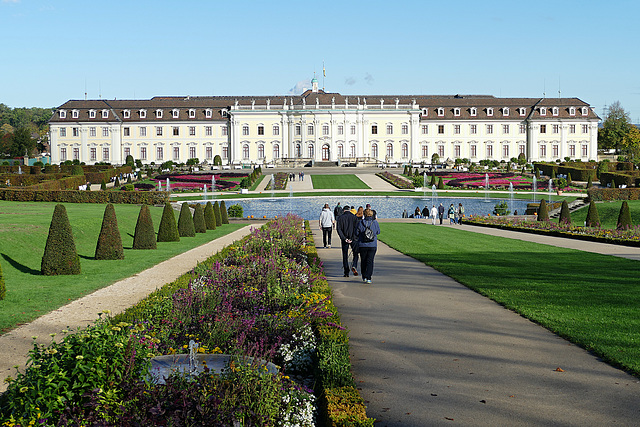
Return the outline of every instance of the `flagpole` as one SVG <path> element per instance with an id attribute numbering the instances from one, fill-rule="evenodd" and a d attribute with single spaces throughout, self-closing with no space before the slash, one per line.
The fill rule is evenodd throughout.
<path id="1" fill-rule="evenodd" d="M 326 73 L 325 69 L 324 60 L 323 61 L 323 93 L 325 90 L 325 81 Z"/>

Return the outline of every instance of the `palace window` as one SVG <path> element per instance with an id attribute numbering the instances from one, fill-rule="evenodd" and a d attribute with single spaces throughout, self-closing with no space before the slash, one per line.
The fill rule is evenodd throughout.
<path id="1" fill-rule="evenodd" d="M 221 157 L 222 155 L 222 159 L 227 160 L 228 160 L 229 156 L 229 148 L 227 145 L 223 145 L 222 148 L 221 153 L 222 151 Z"/>
<path id="2" fill-rule="evenodd" d="M 428 125 L 422 125 L 421 128 L 421 133 L 424 134 L 428 134 Z"/>
<path id="3" fill-rule="evenodd" d="M 73 127 L 72 130 L 72 136 L 74 137 L 78 137 L 79 135 L 79 128 L 75 127 Z"/>
<path id="4" fill-rule="evenodd" d="M 158 109 L 156 111 L 156 118 L 162 118 L 163 114 L 162 110 Z"/>
<path id="5" fill-rule="evenodd" d="M 470 157 L 475 158 L 477 157 L 477 146 L 475 145 L 471 145 L 470 148 Z"/>
<path id="6" fill-rule="evenodd" d="M 258 147 L 258 159 L 264 159 L 265 157 L 264 148 L 264 144 L 259 144 Z"/>
<path id="7" fill-rule="evenodd" d="M 388 125 L 387 123 L 386 128 L 387 135 L 389 135 L 393 134 L 393 125 L 389 124 Z"/>
<path id="8" fill-rule="evenodd" d="M 521 108 L 520 106 L 519 111 L 520 116 L 525 116 L 526 114 L 526 108 L 522 107 Z"/>
<path id="9" fill-rule="evenodd" d="M 489 107 L 488 109 L 487 107 L 487 116 L 493 116 L 493 108 Z"/>
<path id="10" fill-rule="evenodd" d="M 107 147 L 103 147 L 103 161 L 108 161 L 109 159 L 109 148 Z"/>
<path id="11" fill-rule="evenodd" d="M 355 157 L 356 155 L 356 148 L 355 144 L 351 144 L 350 147 L 350 155 L 351 157 Z"/>
<path id="12" fill-rule="evenodd" d="M 461 156 L 461 149 L 460 145 L 455 145 L 454 148 L 454 154 L 455 158 L 460 158 Z"/>
<path id="13" fill-rule="evenodd" d="M 493 125 L 491 124 L 487 124 L 486 127 L 486 133 L 489 134 L 493 134 Z"/>
<path id="14" fill-rule="evenodd" d="M 124 152 L 125 160 L 130 154 L 130 148 L 128 147 L 124 147 Z"/>
<path id="15" fill-rule="evenodd" d="M 80 155 L 80 151 L 79 148 L 73 148 L 73 160 L 79 160 Z"/>
<path id="16" fill-rule="evenodd" d="M 443 157 L 445 156 L 445 149 L 444 145 L 439 145 L 438 148 L 438 156 L 442 158 Z"/>
<path id="17" fill-rule="evenodd" d="M 59 113 L 59 117 L 62 118 L 66 118 L 66 110 L 60 110 Z M 66 150 L 65 148 L 65 152 L 66 154 Z"/>
<path id="18" fill-rule="evenodd" d="M 146 112 L 147 114 L 146 110 L 140 110 L 139 113 L 140 118 L 146 118 Z"/>
<path id="19" fill-rule="evenodd" d="M 461 125 L 456 124 L 455 126 L 454 124 L 454 134 L 460 134 L 461 130 Z"/>
<path id="20" fill-rule="evenodd" d="M 377 143 L 373 143 L 371 147 L 371 154 L 372 158 L 377 159 L 378 157 L 378 147 Z"/>
<path id="21" fill-rule="evenodd" d="M 301 134 L 301 126 L 302 125 L 299 124 L 295 125 L 294 133 L 296 136 L 300 136 Z"/>
<path id="22" fill-rule="evenodd" d="M 520 124 L 519 127 L 519 133 L 522 134 L 526 133 L 526 125 L 524 124 Z"/>
<path id="23" fill-rule="evenodd" d="M 279 144 L 274 144 L 273 149 L 273 159 L 280 158 L 280 153 Z"/>
<path id="24" fill-rule="evenodd" d="M 105 119 L 109 117 L 109 111 L 105 109 L 103 109 L 102 112 L 102 118 Z"/>
<path id="25" fill-rule="evenodd" d="M 314 126 L 312 125 L 308 125 L 308 129 L 307 134 L 310 135 L 314 135 Z"/>
<path id="26" fill-rule="evenodd" d="M 408 145 L 407 143 L 403 143 L 401 147 L 402 153 L 402 157 L 404 158 L 408 158 L 409 153 L 408 152 Z"/>
<path id="27" fill-rule="evenodd" d="M 190 126 L 189 129 L 189 135 L 191 136 L 195 136 L 196 134 L 196 127 L 194 126 Z"/>
<path id="28" fill-rule="evenodd" d="M 424 116 L 428 116 L 428 108 L 423 108 L 422 111 L 422 115 Z"/>
<path id="29" fill-rule="evenodd" d="M 582 116 L 587 116 L 588 114 L 588 108 L 586 107 L 581 107 L 581 112 Z"/>
<path id="30" fill-rule="evenodd" d="M 196 111 L 194 109 L 190 109 L 189 112 L 189 118 L 195 118 L 196 116 Z"/>
<path id="31" fill-rule="evenodd" d="M 248 144 L 244 144 L 242 148 L 242 153 L 244 161 L 249 159 L 249 146 Z"/>
<path id="32" fill-rule="evenodd" d="M 377 125 L 372 125 L 371 129 L 371 133 L 375 135 L 376 133 L 377 135 Z"/>
<path id="33" fill-rule="evenodd" d="M 553 125 L 552 126 L 552 132 L 555 134 L 559 133 L 559 125 L 555 124 Z"/>
<path id="34" fill-rule="evenodd" d="M 90 161 L 96 161 L 97 159 L 97 149 L 95 147 L 91 147 L 93 148 L 90 148 Z"/>
<path id="35" fill-rule="evenodd" d="M 393 158 L 393 144 L 389 143 L 386 147 L 386 154 L 388 158 Z"/>
<path id="36" fill-rule="evenodd" d="M 97 133 L 96 135 L 96 127 L 90 127 L 89 130 L 89 136 L 92 137 L 96 137 Z"/>
<path id="37" fill-rule="evenodd" d="M 306 157 L 313 158 L 314 158 L 314 146 L 313 144 L 309 144 L 308 147 L 308 156 Z"/>
<path id="38" fill-rule="evenodd" d="M 273 125 L 272 132 L 274 136 L 279 136 L 279 125 Z"/>
<path id="39" fill-rule="evenodd" d="M 542 116 L 546 116 L 546 107 L 540 107 L 539 112 L 540 110 L 540 115 Z"/>
<path id="40" fill-rule="evenodd" d="M 197 157 L 196 154 L 196 147 L 192 147 L 194 146 L 190 147 L 189 148 L 189 158 L 191 158 L 192 159 Z"/>
<path id="41" fill-rule="evenodd" d="M 470 127 L 470 134 L 477 134 L 477 125 L 473 124 L 471 124 Z"/>
<path id="42" fill-rule="evenodd" d="M 212 136 L 212 126 L 205 126 L 205 136 Z"/>
<path id="43" fill-rule="evenodd" d="M 440 117 L 444 116 L 445 110 L 443 107 L 439 107 L 437 110 L 437 113 L 439 117 Z"/>
<path id="44" fill-rule="evenodd" d="M 582 145 L 582 157 L 587 157 L 588 155 L 588 146 L 586 145 Z"/>
<path id="45" fill-rule="evenodd" d="M 344 148 L 343 144 L 338 144 L 338 157 L 340 158 L 344 157 Z"/>
<path id="46" fill-rule="evenodd" d="M 422 145 L 421 148 L 422 157 L 425 158 L 429 157 L 428 156 L 428 146 L 426 145 Z"/>
<path id="47" fill-rule="evenodd" d="M 179 110 L 175 109 L 173 110 L 172 111 L 172 118 L 176 119 L 179 118 Z"/>
<path id="48" fill-rule="evenodd" d="M 210 109 L 206 109 L 205 112 L 205 117 L 208 118 L 212 118 L 212 110 Z"/>
<path id="49" fill-rule="evenodd" d="M 460 108 L 456 107 L 455 109 L 454 107 L 454 116 L 460 116 Z"/>
<path id="50" fill-rule="evenodd" d="M 542 124 L 544 125 L 540 125 L 540 133 L 542 134 L 546 133 L 546 125 Z"/>
<path id="51" fill-rule="evenodd" d="M 89 118 L 94 119 L 92 118 L 96 118 L 96 111 L 94 110 L 89 110 Z"/>
<path id="52" fill-rule="evenodd" d="M 295 147 L 295 157 L 302 157 L 302 152 L 301 145 L 299 142 Z"/>
<path id="53" fill-rule="evenodd" d="M 503 110 L 503 116 L 509 116 L 510 112 L 510 109 L 508 107 L 504 107 Z"/>
<path id="54" fill-rule="evenodd" d="M 502 157 L 505 158 L 509 158 L 509 146 L 505 144 L 502 147 Z"/>
<path id="55" fill-rule="evenodd" d="M 475 107 L 471 107 L 470 110 L 470 115 L 472 116 L 476 116 L 477 114 L 477 108 Z"/>
<path id="56" fill-rule="evenodd" d="M 249 126 L 247 125 L 243 125 L 242 128 L 242 135 L 244 136 L 248 136 L 249 134 Z"/>
<path id="57" fill-rule="evenodd" d="M 408 124 L 402 124 L 401 129 L 401 131 L 403 135 L 407 135 L 408 133 Z"/>
<path id="58" fill-rule="evenodd" d="M 582 133 L 585 134 L 589 133 L 589 126 L 585 124 L 583 124 L 582 127 Z"/>
<path id="59" fill-rule="evenodd" d="M 221 135 L 224 136 L 228 136 L 228 127 L 225 125 L 224 124 L 221 128 Z"/>
<path id="60" fill-rule="evenodd" d="M 554 116 L 558 116 L 559 112 L 559 108 L 557 107 L 552 107 L 552 115 Z"/>
<path id="61" fill-rule="evenodd" d="M 107 127 L 103 127 L 102 130 L 102 136 L 105 137 L 109 137 L 109 128 Z"/>
<path id="62" fill-rule="evenodd" d="M 124 127 L 123 130 L 123 136 L 127 137 L 130 136 L 130 128 L 128 127 Z"/>
<path id="63" fill-rule="evenodd" d="M 140 147 L 140 156 L 141 160 L 146 160 L 147 158 L 147 151 L 146 147 Z"/>
<path id="64" fill-rule="evenodd" d="M 541 145 L 540 148 L 540 156 L 541 158 L 545 158 L 546 156 L 546 147 L 545 145 Z"/>
<path id="65" fill-rule="evenodd" d="M 145 127 L 139 127 L 139 136 L 142 137 L 146 137 L 147 135 L 147 128 Z"/>
<path id="66" fill-rule="evenodd" d="M 76 118 L 76 120 L 79 116 L 79 114 L 78 110 L 72 110 L 72 118 Z"/>
<path id="67" fill-rule="evenodd" d="M 569 127 L 569 133 L 574 134 L 576 133 L 576 128 L 575 124 L 570 124 Z"/>
<path id="68" fill-rule="evenodd" d="M 67 159 L 67 153 L 66 148 L 62 147 L 61 149 L 60 147 L 60 157 L 61 161 L 66 161 Z"/>
<path id="69" fill-rule="evenodd" d="M 557 144 L 553 144 L 555 145 L 552 145 L 552 157 L 557 158 L 559 155 L 559 146 Z"/>
<path id="70" fill-rule="evenodd" d="M 173 160 L 179 160 L 180 158 L 180 151 L 179 147 L 173 147 Z"/>
<path id="71" fill-rule="evenodd" d="M 526 154 L 526 146 L 524 145 L 519 145 L 519 154 L 524 154 L 522 155 Z"/>
<path id="72" fill-rule="evenodd" d="M 491 145 L 487 145 L 486 148 L 486 152 L 487 158 L 493 158 L 493 146 Z"/>
<path id="73" fill-rule="evenodd" d="M 162 136 L 163 134 L 163 128 L 161 126 L 157 126 L 156 129 L 156 136 Z"/>
<path id="74" fill-rule="evenodd" d="M 502 126 L 502 130 L 503 134 L 509 134 L 510 128 L 509 124 L 503 124 Z"/>
<path id="75" fill-rule="evenodd" d="M 212 147 L 208 146 L 206 147 L 205 148 L 205 156 L 207 160 L 211 160 L 213 156 L 212 153 Z"/>
<path id="76" fill-rule="evenodd" d="M 123 117 L 128 119 L 129 117 L 130 119 L 130 110 L 124 110 L 123 113 Z"/>
<path id="77" fill-rule="evenodd" d="M 444 134 L 445 130 L 445 126 L 443 125 L 438 125 L 438 134 Z"/>
<path id="78" fill-rule="evenodd" d="M 576 112 L 576 111 L 575 107 L 571 107 L 570 106 L 569 111 L 570 116 L 575 116 Z"/>
<path id="79" fill-rule="evenodd" d="M 61 129 L 60 127 L 60 137 L 66 137 L 66 128 L 62 127 Z"/>
<path id="80" fill-rule="evenodd" d="M 264 135 L 264 126 L 262 125 L 258 125 L 257 130 L 257 134 L 260 135 Z"/>
<path id="81" fill-rule="evenodd" d="M 571 144 L 573 145 L 569 145 L 569 156 L 571 157 L 575 157 L 575 145 Z"/>
<path id="82" fill-rule="evenodd" d="M 350 127 L 350 131 L 351 135 L 355 135 L 356 133 L 356 127 L 355 125 L 351 125 Z"/>
<path id="83" fill-rule="evenodd" d="M 342 125 L 338 125 L 337 130 L 338 135 L 343 135 L 344 133 L 344 126 Z"/>
<path id="84" fill-rule="evenodd" d="M 173 136 L 179 136 L 179 128 L 178 126 L 174 126 L 173 128 L 172 126 L 172 132 Z"/>
<path id="85" fill-rule="evenodd" d="M 156 160 L 163 160 L 163 147 L 157 147 L 156 150 Z"/>
<path id="86" fill-rule="evenodd" d="M 325 136 L 329 135 L 329 126 L 328 124 L 324 124 L 322 127 L 322 132 Z"/>

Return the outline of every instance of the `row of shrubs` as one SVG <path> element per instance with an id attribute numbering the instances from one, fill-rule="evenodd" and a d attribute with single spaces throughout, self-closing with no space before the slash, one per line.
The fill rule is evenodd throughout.
<path id="1" fill-rule="evenodd" d="M 534 162 L 534 168 L 539 170 L 543 174 L 549 176 L 555 176 L 558 174 L 571 175 L 572 179 L 578 181 L 583 181 L 596 180 L 596 169 L 598 164 L 594 162 L 577 162 L 558 164 L 554 163 Z"/>
<path id="2" fill-rule="evenodd" d="M 0 165 L 0 174 L 17 174 L 22 170 L 22 174 L 33 175 L 42 173 L 49 174 L 61 173 L 66 175 L 73 174 L 74 169 L 78 171 L 78 168 L 84 172 L 81 174 L 90 173 L 97 173 L 102 171 L 114 169 L 114 166 L 108 165 L 91 165 L 69 164 L 57 165 L 47 164 L 45 165 L 40 162 L 36 162 L 33 166 L 21 165 Z M 131 166 L 123 166 L 117 169 L 124 167 L 129 167 L 129 173 L 131 169 Z"/>
<path id="3" fill-rule="evenodd" d="M 626 200 L 640 200 L 640 188 L 597 188 L 593 187 L 587 190 L 588 198 L 595 201 L 603 201 Z"/>
<path id="4" fill-rule="evenodd" d="M 600 172 L 600 181 L 601 185 L 614 188 L 624 185 L 631 187 L 640 185 L 640 171 L 636 170 L 637 171 L 617 172 Z"/>
<path id="5" fill-rule="evenodd" d="M 169 202 L 169 193 L 165 191 L 142 192 L 132 191 L 91 191 L 69 190 L 39 190 L 8 188 L 0 188 L 0 200 L 24 202 L 46 202 L 69 203 L 95 203 L 134 204 L 157 205 L 163 204 Z"/>
<path id="6" fill-rule="evenodd" d="M 18 187 L 31 187 L 35 190 L 40 190 L 45 189 L 54 190 L 75 189 L 88 182 L 94 183 L 109 182 L 112 177 L 122 174 L 128 174 L 132 172 L 131 166 L 124 166 L 116 168 L 105 166 L 86 166 L 76 165 L 59 167 L 55 166 L 47 165 L 44 173 L 32 174 L 27 173 L 19 174 L 6 171 L 0 170 L 0 183 L 4 184 L 8 182 L 11 186 Z M 25 166 L 33 170 L 40 170 L 40 166 Z M 4 168 L 18 168 L 13 166 L 4 166 Z"/>
<path id="7" fill-rule="evenodd" d="M 201 264 L 192 271 L 159 290 L 125 312 L 78 333 L 66 336 L 61 343 L 34 347 L 29 369 L 10 382 L 7 392 L 0 397 L 0 415 L 16 425 L 38 424 L 57 425 L 184 425 L 282 425 L 373 426 L 374 419 L 367 419 L 363 402 L 355 388 L 350 369 L 347 334 L 331 301 L 331 293 L 315 250 L 309 235 L 300 229 L 301 219 L 292 215 L 271 223 Z M 206 367 L 203 374 L 187 379 L 180 375 L 171 375 L 164 385 L 142 382 L 151 357 L 158 354 L 174 354 L 185 348 L 191 339 L 200 343 L 198 352 L 235 354 L 239 357 L 222 375 L 211 375 Z M 247 355 L 272 360 L 282 366 L 280 374 L 274 375 L 258 369 L 243 367 L 242 357 Z M 304 384 L 313 384 L 319 407 L 318 422 L 314 423 L 308 409 L 314 398 Z M 309 380 L 308 373 L 313 373 L 312 382 L 292 383 L 288 376 Z M 63 381 L 60 372 L 73 376 L 74 381 Z M 312 331 L 311 338 L 305 334 L 306 329 Z"/>
<path id="8" fill-rule="evenodd" d="M 256 180 L 262 175 L 262 172 L 261 167 L 257 167 L 246 177 L 242 179 L 240 183 L 240 187 L 243 188 L 247 189 L 251 187 Z"/>

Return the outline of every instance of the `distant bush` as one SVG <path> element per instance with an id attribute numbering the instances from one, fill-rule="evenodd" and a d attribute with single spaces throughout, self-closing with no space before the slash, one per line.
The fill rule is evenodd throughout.
<path id="1" fill-rule="evenodd" d="M 41 264 L 41 273 L 44 275 L 71 275 L 80 274 L 81 270 L 80 263 L 66 209 L 63 204 L 59 204 L 55 207 L 50 226 L 44 253 Z"/>
<path id="2" fill-rule="evenodd" d="M 95 251 L 95 260 L 111 260 L 124 259 L 124 252 L 120 233 L 117 222 L 117 218 L 113 204 L 107 204 L 105 210 L 101 229 Z"/>
<path id="3" fill-rule="evenodd" d="M 243 216 L 243 207 L 239 204 L 234 204 L 236 205 L 231 205 L 228 209 L 228 215 L 229 217 L 238 218 L 242 218 Z"/>
<path id="4" fill-rule="evenodd" d="M 156 249 L 157 247 L 156 238 L 152 219 L 148 205 L 142 205 L 140 210 L 135 229 L 133 244 L 133 249 Z"/>

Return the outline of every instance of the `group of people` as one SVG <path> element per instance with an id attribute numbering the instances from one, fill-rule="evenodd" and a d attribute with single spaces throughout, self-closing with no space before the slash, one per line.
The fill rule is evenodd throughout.
<path id="1" fill-rule="evenodd" d="M 403 218 L 431 218 L 433 226 L 438 218 L 440 224 L 442 224 L 445 217 L 445 211 L 450 221 L 451 224 L 461 224 L 460 219 L 465 216 L 465 211 L 462 203 L 459 203 L 457 209 L 452 202 L 447 211 L 441 202 L 437 208 L 434 204 L 430 210 L 426 205 L 422 210 L 417 206 L 413 214 L 409 215 L 405 209 L 402 215 Z"/>
<path id="2" fill-rule="evenodd" d="M 370 285 L 374 264 L 374 260 L 377 249 L 377 236 L 380 232 L 376 211 L 372 209 L 370 204 L 357 208 L 346 205 L 342 207 L 339 202 L 333 210 L 326 203 L 319 217 L 319 225 L 323 232 L 323 242 L 324 248 L 331 248 L 331 240 L 333 228 L 335 228 L 341 241 L 344 277 L 351 275 L 358 276 L 358 263 L 360 259 L 362 280 Z"/>
<path id="3" fill-rule="evenodd" d="M 296 180 L 296 174 L 292 172 L 293 173 L 289 173 L 289 177 L 288 175 L 289 181 L 294 181 Z M 300 181 L 304 181 L 304 172 L 300 172 L 297 174 L 298 176 L 298 180 Z"/>

